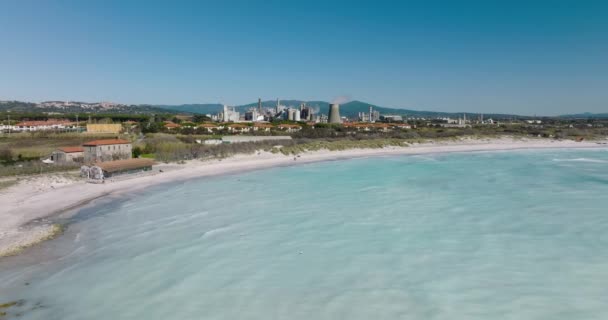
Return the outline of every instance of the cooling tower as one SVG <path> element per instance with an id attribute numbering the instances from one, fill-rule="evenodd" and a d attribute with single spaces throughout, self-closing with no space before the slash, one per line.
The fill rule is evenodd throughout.
<path id="1" fill-rule="evenodd" d="M 328 123 L 337 123 L 337 124 L 341 123 L 341 121 L 339 109 L 339 104 L 330 104 L 329 107 Z"/>

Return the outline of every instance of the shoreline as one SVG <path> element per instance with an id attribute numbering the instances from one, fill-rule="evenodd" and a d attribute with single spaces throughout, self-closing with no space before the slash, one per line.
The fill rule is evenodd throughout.
<path id="1" fill-rule="evenodd" d="M 212 176 L 235 174 L 246 171 L 327 161 L 370 157 L 468 152 L 486 152 L 549 149 L 608 149 L 608 145 L 599 144 L 595 142 L 579 142 L 563 140 L 529 139 L 516 140 L 508 138 L 478 140 L 468 139 L 446 142 L 433 142 L 402 147 L 387 147 L 380 149 L 351 149 L 339 151 L 323 150 L 303 153 L 297 156 L 279 153 L 259 152 L 252 154 L 240 154 L 225 159 L 203 160 L 191 160 L 182 165 L 170 164 L 160 164 L 155 166 L 152 174 L 113 179 L 103 184 L 88 183 L 82 180 L 60 181 L 54 184 L 48 182 L 49 176 L 35 177 L 25 182 L 21 182 L 0 192 L 0 199 L 3 209 L 0 213 L 0 251 L 0 259 L 6 256 L 15 255 L 32 246 L 60 235 L 61 227 L 47 220 L 66 213 L 74 212 L 87 205 L 93 204 L 97 200 L 121 193 L 128 194 L 144 191 L 149 187 L 170 183 Z"/>

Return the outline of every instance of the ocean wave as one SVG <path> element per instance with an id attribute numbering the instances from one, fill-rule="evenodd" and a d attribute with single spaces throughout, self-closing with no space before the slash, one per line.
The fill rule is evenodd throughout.
<path id="1" fill-rule="evenodd" d="M 217 234 L 224 233 L 229 231 L 233 229 L 233 227 L 231 226 L 226 226 L 224 227 L 220 227 L 206 231 L 199 237 L 202 238 L 206 238 L 214 236 Z"/>
<path id="2" fill-rule="evenodd" d="M 608 163 L 608 160 L 596 159 L 588 158 L 584 158 L 564 159 L 560 159 L 556 158 L 552 160 L 556 162 L 578 162 L 597 163 Z"/>

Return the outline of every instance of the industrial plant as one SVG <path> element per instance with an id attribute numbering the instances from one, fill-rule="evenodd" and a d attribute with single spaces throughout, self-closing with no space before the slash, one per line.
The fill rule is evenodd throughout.
<path id="1" fill-rule="evenodd" d="M 333 103 L 329 105 L 328 122 L 334 124 L 338 124 L 342 123 L 340 116 L 339 105 L 340 104 Z"/>
<path id="2" fill-rule="evenodd" d="M 224 105 L 222 111 L 215 115 L 208 115 L 212 121 L 223 122 L 262 122 L 285 121 L 299 122 L 320 123 L 339 124 L 357 122 L 365 123 L 388 122 L 396 123 L 405 121 L 404 116 L 397 114 L 381 114 L 379 110 L 375 110 L 370 104 L 368 112 L 359 112 L 352 118 L 342 116 L 340 112 L 340 102 L 344 100 L 336 100 L 329 104 L 326 112 L 321 111 L 318 105 L 309 105 L 305 102 L 300 104 L 300 101 L 298 106 L 282 104 L 280 99 L 276 99 L 276 102 L 270 107 L 267 101 L 265 107 L 261 98 L 258 98 L 257 105 L 253 105 L 244 111 L 239 112 L 236 107 L 232 107 Z"/>

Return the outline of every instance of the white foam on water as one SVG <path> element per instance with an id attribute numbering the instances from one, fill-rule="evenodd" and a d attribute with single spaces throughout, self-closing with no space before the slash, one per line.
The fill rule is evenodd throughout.
<path id="1" fill-rule="evenodd" d="M 608 163 L 608 160 L 597 159 L 589 158 L 583 158 L 563 159 L 559 159 L 555 158 L 557 159 L 553 159 L 553 161 L 560 162 L 579 162 L 598 163 Z"/>

